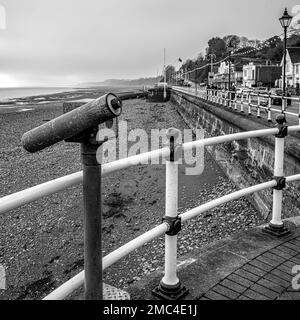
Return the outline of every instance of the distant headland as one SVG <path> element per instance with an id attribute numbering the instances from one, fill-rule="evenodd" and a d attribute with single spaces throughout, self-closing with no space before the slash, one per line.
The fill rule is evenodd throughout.
<path id="1" fill-rule="evenodd" d="M 108 79 L 104 81 L 100 82 L 90 82 L 78 84 L 78 87 L 88 87 L 107 86 L 132 86 L 149 85 L 153 85 L 158 82 L 161 78 L 162 77 L 147 77 L 149 78 L 129 79 Z"/>

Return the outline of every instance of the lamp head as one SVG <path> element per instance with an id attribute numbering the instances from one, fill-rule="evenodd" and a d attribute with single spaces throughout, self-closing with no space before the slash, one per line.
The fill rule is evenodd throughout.
<path id="1" fill-rule="evenodd" d="M 289 26 L 291 22 L 293 17 L 292 16 L 288 14 L 287 9 L 286 7 L 282 17 L 279 18 L 279 20 L 283 28 L 285 28 L 289 27 Z"/>

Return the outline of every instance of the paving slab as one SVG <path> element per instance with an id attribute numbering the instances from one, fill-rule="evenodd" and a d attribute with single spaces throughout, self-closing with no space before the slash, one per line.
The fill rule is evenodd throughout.
<path id="1" fill-rule="evenodd" d="M 204 300 L 276 300 L 300 300 L 300 291 L 295 291 L 292 287 L 292 280 L 294 276 L 291 269 L 300 262 L 300 220 L 300 216 L 285 220 L 285 224 L 290 228 L 291 233 L 281 238 L 275 237 L 262 232 L 265 225 L 234 235 L 197 250 L 182 258 L 193 262 L 184 265 L 178 272 L 178 276 L 184 286 L 190 290 L 185 299 Z M 163 275 L 162 269 L 150 275 L 126 289 L 130 293 L 131 299 L 154 299 L 151 292 L 159 283 Z"/>

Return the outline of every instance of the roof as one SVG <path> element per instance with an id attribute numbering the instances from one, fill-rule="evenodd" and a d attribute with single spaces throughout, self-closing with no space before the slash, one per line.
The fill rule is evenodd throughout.
<path id="1" fill-rule="evenodd" d="M 239 66 L 235 66 L 235 71 L 243 71 L 243 66 L 241 65 L 237 65 Z"/>
<path id="2" fill-rule="evenodd" d="M 289 47 L 291 48 L 287 48 L 289 55 L 291 59 L 291 61 L 293 64 L 298 63 L 300 63 L 300 47 Z"/>

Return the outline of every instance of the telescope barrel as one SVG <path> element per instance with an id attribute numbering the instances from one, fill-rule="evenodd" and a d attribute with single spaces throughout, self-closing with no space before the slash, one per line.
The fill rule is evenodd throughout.
<path id="1" fill-rule="evenodd" d="M 42 150 L 61 141 L 75 136 L 91 128 L 97 127 L 98 125 L 114 118 L 120 115 L 122 110 L 122 102 L 115 94 L 109 93 L 105 95 L 54 119 L 44 124 L 25 133 L 22 138 L 23 147 L 28 151 L 32 153 Z"/>

